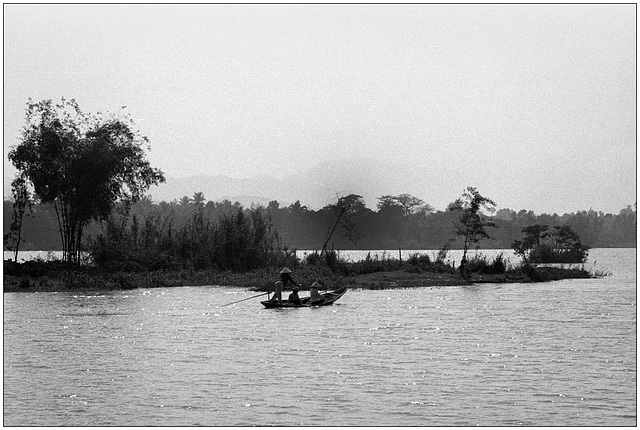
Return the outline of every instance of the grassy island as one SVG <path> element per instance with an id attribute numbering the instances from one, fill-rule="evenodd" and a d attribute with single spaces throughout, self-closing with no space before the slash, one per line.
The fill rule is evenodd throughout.
<path id="1" fill-rule="evenodd" d="M 426 255 L 415 255 L 404 261 L 391 258 L 369 258 L 356 262 L 347 262 L 336 258 L 321 259 L 312 257 L 303 262 L 295 261 L 290 264 L 294 279 L 305 287 L 317 280 L 328 289 L 346 285 L 350 288 L 365 289 L 382 289 L 456 286 L 483 283 L 522 283 L 554 281 L 563 279 L 588 278 L 599 276 L 579 267 L 562 267 L 525 265 L 512 266 L 500 255 L 491 261 L 479 254 L 467 263 L 465 275 L 461 276 L 454 264 L 444 262 L 440 260 L 433 261 Z M 260 291 L 269 291 L 278 277 L 277 267 L 241 272 L 190 269 L 125 272 L 105 272 L 92 267 L 71 266 L 59 261 L 31 261 L 20 263 L 4 261 L 3 292 L 38 292 L 96 290 L 127 290 L 141 288 L 196 286 L 228 286 Z"/>
<path id="2" fill-rule="evenodd" d="M 585 261 L 588 248 L 579 242 L 579 236 L 561 219 L 549 218 L 550 224 L 534 224 L 533 214 L 508 212 L 491 217 L 497 203 L 470 186 L 442 212 L 411 194 L 379 196 L 378 212 L 368 209 L 362 196 L 355 194 L 336 196 L 336 201 L 314 212 L 298 201 L 285 208 L 276 201 L 248 208 L 228 200 L 209 202 L 201 191 L 169 202 L 154 203 L 146 190 L 165 181 L 163 172 L 151 166 L 145 152 L 149 147 L 148 137 L 142 136 L 128 114 L 84 113 L 75 100 L 62 98 L 59 104 L 52 100 L 28 101 L 22 139 L 6 155 L 18 172 L 11 184 L 11 221 L 4 236 L 5 249 L 15 251 L 15 260 L 25 238 L 28 214 L 37 206 L 39 215 L 47 214 L 60 235 L 63 261 L 4 261 L 3 291 L 121 290 L 179 286 L 220 285 L 267 291 L 273 287 L 280 267 L 290 267 L 297 282 L 307 287 L 317 280 L 327 289 L 346 285 L 355 288 L 376 289 L 458 285 L 492 282 L 537 282 L 593 276 L 583 269 L 533 266 L 533 262 Z M 380 242 L 400 248 L 428 248 L 436 244 L 443 246 L 433 258 L 417 254 L 405 259 L 370 258 L 356 262 L 340 261 L 334 247 L 346 248 L 359 242 L 373 250 Z M 503 248 L 519 225 L 525 235 L 511 245 L 526 264 L 513 266 L 500 255 L 490 261 L 480 254 L 468 260 L 468 252 L 482 240 L 493 240 L 488 232 L 501 226 L 506 227 L 499 242 Z M 451 245 L 464 250 L 458 267 L 446 258 Z M 307 250 L 322 244 L 320 252 L 298 259 L 295 250 L 303 242 Z M 635 211 L 629 210 L 623 218 L 629 227 L 619 231 L 635 231 Z"/>

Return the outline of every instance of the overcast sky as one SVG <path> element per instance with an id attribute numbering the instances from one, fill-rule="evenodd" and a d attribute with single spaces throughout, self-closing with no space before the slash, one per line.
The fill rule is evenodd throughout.
<path id="1" fill-rule="evenodd" d="M 5 185 L 15 173 L 6 159 L 7 149 L 18 142 L 27 100 L 75 98 L 84 111 L 118 111 L 122 105 L 151 142 L 150 161 L 170 178 L 206 174 L 248 177 L 265 174 L 280 177 L 310 169 L 318 162 L 362 155 L 419 167 L 448 165 L 455 176 L 475 178 L 478 172 L 516 185 L 502 189 L 498 206 L 560 213 L 591 208 L 614 213 L 636 201 L 636 5 L 623 5 L 45 5 L 4 5 L 4 119 Z M 463 190 L 458 184 L 451 191 L 451 201 Z M 429 201 L 428 191 L 418 197 Z"/>

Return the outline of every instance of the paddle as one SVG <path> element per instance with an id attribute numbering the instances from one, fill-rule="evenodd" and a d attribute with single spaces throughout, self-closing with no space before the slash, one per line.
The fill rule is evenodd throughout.
<path id="1" fill-rule="evenodd" d="M 269 292 L 266 292 L 255 296 L 249 297 L 241 300 L 235 301 L 221 306 L 219 307 L 224 307 L 229 305 L 241 302 L 247 300 L 262 296 L 269 294 Z"/>

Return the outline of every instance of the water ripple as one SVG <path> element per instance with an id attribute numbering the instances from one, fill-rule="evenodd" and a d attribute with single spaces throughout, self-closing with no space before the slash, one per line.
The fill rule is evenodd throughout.
<path id="1" fill-rule="evenodd" d="M 636 426 L 636 289 L 625 277 L 602 280 L 544 284 L 461 287 L 388 291 L 351 291 L 341 299 L 341 306 L 280 312 L 262 310 L 257 302 L 226 308 L 216 306 L 247 294 L 239 290 L 190 287 L 97 294 L 4 294 L 4 424 L 10 426 L 255 426 L 595 426 Z"/>

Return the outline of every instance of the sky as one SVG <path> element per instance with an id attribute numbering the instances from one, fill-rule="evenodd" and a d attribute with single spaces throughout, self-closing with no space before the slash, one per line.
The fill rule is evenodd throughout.
<path id="1" fill-rule="evenodd" d="M 16 173 L 6 156 L 10 147 L 19 143 L 27 100 L 75 98 L 84 112 L 127 112 L 152 145 L 147 159 L 169 179 L 197 175 L 224 175 L 239 178 L 267 175 L 279 178 L 311 169 L 319 163 L 364 156 L 425 171 L 425 191 L 429 185 L 429 167 L 445 165 L 452 178 L 451 201 L 461 194 L 462 184 L 475 186 L 503 207 L 531 209 L 536 212 L 560 213 L 591 209 L 614 213 L 636 202 L 636 5 L 630 4 L 357 5 L 331 4 L 226 5 L 94 4 L 4 4 L 4 96 L 3 101 L 4 189 Z M 429 203 L 428 190 L 421 197 Z"/>

